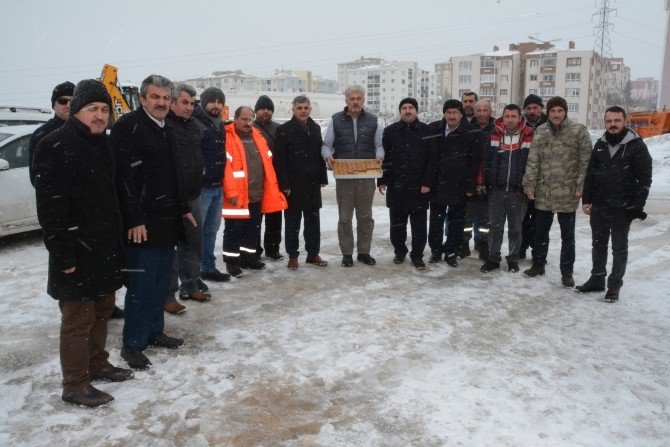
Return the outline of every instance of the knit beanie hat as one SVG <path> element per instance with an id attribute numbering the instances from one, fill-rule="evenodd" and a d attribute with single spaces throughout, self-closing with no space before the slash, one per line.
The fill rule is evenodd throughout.
<path id="1" fill-rule="evenodd" d="M 564 109 L 567 115 L 568 109 L 567 102 L 564 98 L 557 96 L 550 98 L 547 103 L 547 111 L 548 111 L 555 107 L 560 107 Z"/>
<path id="2" fill-rule="evenodd" d="M 528 105 L 532 104 L 536 104 L 540 106 L 540 107 L 544 107 L 544 105 L 542 99 L 538 96 L 534 94 L 529 94 L 525 99 L 523 105 L 524 110 Z"/>
<path id="3" fill-rule="evenodd" d="M 418 113 L 418 104 L 416 99 L 409 97 L 400 101 L 399 108 L 399 112 L 400 110 L 404 104 L 412 104 Z"/>
<path id="4" fill-rule="evenodd" d="M 203 91 L 200 95 L 200 103 L 203 108 L 209 103 L 216 100 L 220 100 L 222 104 L 225 104 L 225 96 L 222 90 L 218 88 L 214 87 L 209 87 Z"/>
<path id="5" fill-rule="evenodd" d="M 57 85 L 53 90 L 51 98 L 52 109 L 53 108 L 57 99 L 64 96 L 72 96 L 75 89 L 75 85 L 71 82 L 67 81 Z"/>
<path id="6" fill-rule="evenodd" d="M 89 104 L 95 102 L 102 102 L 107 104 L 112 109 L 112 100 L 106 88 L 102 82 L 94 79 L 87 79 L 79 82 L 74 90 L 69 112 L 73 115 Z"/>
<path id="7" fill-rule="evenodd" d="M 445 113 L 447 109 L 457 109 L 463 114 L 464 114 L 464 110 L 461 101 L 460 101 L 456 99 L 450 99 L 446 101 L 445 102 L 443 106 L 443 113 Z"/>
<path id="8" fill-rule="evenodd" d="M 266 95 L 261 95 L 258 99 L 256 103 L 254 108 L 254 112 L 256 112 L 261 109 L 268 109 L 274 112 L 274 104 L 270 97 Z"/>

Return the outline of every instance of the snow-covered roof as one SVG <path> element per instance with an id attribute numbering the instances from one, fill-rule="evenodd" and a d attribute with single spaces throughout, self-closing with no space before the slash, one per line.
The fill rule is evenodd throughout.
<path id="1" fill-rule="evenodd" d="M 499 50 L 497 51 L 487 52 L 480 54 L 483 56 L 495 56 L 499 57 L 512 56 L 516 54 L 519 54 L 519 51 L 509 51 Z"/>
<path id="2" fill-rule="evenodd" d="M 538 55 L 554 53 L 565 52 L 567 51 L 572 52 L 581 52 L 590 51 L 592 50 L 584 49 L 583 50 L 577 49 L 576 49 L 554 48 L 550 48 L 552 49 L 542 50 L 538 50 L 531 52 L 525 53 L 528 55 Z"/>

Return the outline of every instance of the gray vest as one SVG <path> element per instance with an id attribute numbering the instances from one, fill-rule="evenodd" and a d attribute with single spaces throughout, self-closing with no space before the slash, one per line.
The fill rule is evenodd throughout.
<path id="1" fill-rule="evenodd" d="M 376 116 L 363 111 L 357 118 L 357 135 L 355 140 L 354 135 L 353 119 L 343 111 L 337 113 L 332 116 L 334 135 L 335 136 L 333 146 L 334 151 L 333 156 L 336 159 L 376 159 L 375 135 L 378 124 Z"/>

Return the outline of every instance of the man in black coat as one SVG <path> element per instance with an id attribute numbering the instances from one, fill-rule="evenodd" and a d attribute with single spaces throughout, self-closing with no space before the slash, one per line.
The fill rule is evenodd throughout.
<path id="1" fill-rule="evenodd" d="M 60 353 L 63 376 L 63 402 L 93 408 L 111 402 L 113 397 L 91 386 L 91 380 L 123 381 L 133 376 L 132 371 L 114 367 L 108 361 L 109 353 L 105 350 L 108 320 L 114 308 L 114 292 L 123 286 L 122 222 L 117 199 L 114 178 L 114 158 L 105 133 L 111 107 L 111 99 L 102 83 L 94 80 L 86 80 L 79 83 L 73 93 L 71 108 L 72 114 L 59 129 L 42 138 L 35 151 L 35 183 L 38 218 L 44 232 L 44 242 L 49 254 L 48 294 L 58 300 L 61 313 Z"/>
<path id="2" fill-rule="evenodd" d="M 412 237 L 410 257 L 413 265 L 420 270 L 425 269 L 423 254 L 427 240 L 427 222 L 428 194 L 433 183 L 435 172 L 434 162 L 435 154 L 434 145 L 429 137 L 430 133 L 429 126 L 418 119 L 418 102 L 413 98 L 404 98 L 399 105 L 400 121 L 386 127 L 383 132 L 382 144 L 385 149 L 385 157 L 382 165 L 383 175 L 377 182 L 380 193 L 386 193 L 386 201 L 390 217 L 390 236 L 395 256 L 393 262 L 399 264 L 403 262 L 408 252 L 406 245 L 407 229 L 407 221 L 410 220 Z"/>
<path id="3" fill-rule="evenodd" d="M 322 139 L 320 126 L 310 118 L 311 108 L 310 100 L 305 96 L 299 95 L 292 102 L 293 119 L 278 127 L 275 137 L 273 163 L 280 188 L 288 200 L 288 209 L 284 211 L 285 225 L 285 245 L 289 257 L 288 268 L 295 271 L 298 267 L 300 221 L 304 217 L 304 228 L 305 248 L 307 252 L 306 263 L 324 267 L 328 263 L 320 257 L 320 208 L 322 207 L 321 188 L 328 184 L 326 166 L 321 156 Z"/>
<path id="4" fill-rule="evenodd" d="M 274 152 L 274 148 L 276 133 L 279 126 L 272 118 L 274 113 L 274 104 L 270 97 L 266 95 L 261 95 L 255 104 L 254 111 L 256 115 L 253 126 L 260 131 L 266 141 L 270 151 Z M 275 260 L 280 260 L 284 258 L 279 251 L 281 240 L 282 212 L 264 214 L 265 222 L 265 227 L 263 241 L 266 257 Z M 257 253 L 259 257 L 264 252 L 259 238 Z"/>
<path id="5" fill-rule="evenodd" d="M 199 290 L 198 283 L 200 279 L 200 267 L 203 243 L 202 234 L 202 213 L 201 194 L 203 174 L 203 158 L 200 146 L 201 140 L 201 130 L 191 116 L 194 109 L 196 92 L 192 86 L 182 83 L 175 86 L 174 96 L 166 120 L 173 129 L 177 140 L 176 163 L 181 183 L 184 198 L 188 201 L 189 207 L 197 225 L 193 226 L 184 221 L 185 241 L 180 241 L 177 245 L 177 252 L 174 259 L 172 277 L 170 287 L 164 308 L 168 313 L 179 314 L 184 312 L 186 307 L 176 301 L 175 295 L 178 291 L 180 299 L 201 302 L 209 301 L 212 297 L 208 292 Z"/>
<path id="6" fill-rule="evenodd" d="M 180 187 L 179 172 L 176 165 L 177 144 L 174 131 L 165 121 L 170 106 L 173 85 L 170 80 L 158 75 L 151 75 L 142 82 L 140 89 L 140 100 L 142 107 L 121 117 L 112 130 L 110 138 L 112 147 L 117 157 L 117 186 L 126 235 L 124 248 L 129 278 L 125 300 L 125 321 L 123 333 L 123 347 L 121 355 L 131 368 L 143 371 L 152 364 L 142 351 L 149 345 L 174 349 L 184 346 L 184 340 L 164 335 L 164 303 L 169 290 L 175 247 L 178 239 L 184 232 L 182 215 L 193 228 L 197 225 L 189 209 L 188 204 Z"/>
<path id="7" fill-rule="evenodd" d="M 582 201 L 583 212 L 590 216 L 590 223 L 592 231 L 592 265 L 591 278 L 584 284 L 575 288 L 580 292 L 597 292 L 605 289 L 608 242 L 611 235 L 612 242 L 613 262 L 610 274 L 607 278 L 607 290 L 604 300 L 610 303 L 617 301 L 625 272 L 628 252 L 628 235 L 632 220 L 637 219 L 644 220 L 647 216 L 644 209 L 652 180 L 652 160 L 646 145 L 641 138 L 626 126 L 626 114 L 624 109 L 618 106 L 612 106 L 605 112 L 605 123 L 606 133 L 598 140 L 593 149 L 587 170 Z"/>
<path id="8" fill-rule="evenodd" d="M 458 255 L 461 247 L 466 213 L 466 199 L 474 195 L 476 188 L 476 178 L 484 143 L 481 131 L 472 128 L 464 117 L 463 106 L 459 100 L 451 99 L 446 101 L 443 107 L 444 119 L 430 124 L 431 132 L 437 146 L 436 178 L 431 193 L 430 207 L 429 242 L 431 250 L 431 264 L 440 261 L 442 252 L 449 266 L 456 267 Z M 445 215 L 448 221 L 448 234 L 446 244 L 443 248 L 442 241 Z"/>

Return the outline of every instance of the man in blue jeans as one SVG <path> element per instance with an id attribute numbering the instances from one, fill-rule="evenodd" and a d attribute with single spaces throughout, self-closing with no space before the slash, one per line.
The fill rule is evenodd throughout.
<path id="1" fill-rule="evenodd" d="M 221 224 L 221 212 L 223 196 L 222 182 L 226 162 L 225 135 L 224 125 L 221 114 L 225 104 L 225 96 L 222 90 L 215 87 L 211 87 L 204 90 L 200 96 L 200 106 L 196 107 L 192 115 L 202 132 L 201 146 L 204 165 L 203 184 L 201 195 L 203 222 L 203 249 L 200 269 L 202 279 L 207 281 L 224 282 L 231 280 L 229 275 L 220 271 L 216 268 L 216 257 L 215 252 L 216 236 Z M 207 291 L 207 286 L 200 281 L 199 288 L 201 292 Z"/>

